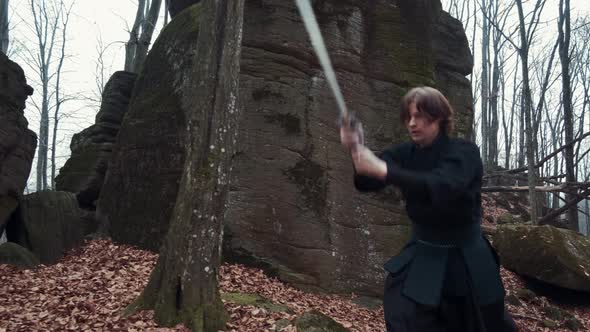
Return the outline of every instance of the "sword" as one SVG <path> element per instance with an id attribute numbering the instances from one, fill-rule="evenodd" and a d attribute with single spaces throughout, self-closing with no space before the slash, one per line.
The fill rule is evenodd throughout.
<path id="1" fill-rule="evenodd" d="M 349 127 L 354 128 L 358 135 L 360 145 L 364 145 L 364 137 L 362 125 L 353 114 L 348 111 L 342 94 L 332 65 L 322 36 L 315 16 L 311 5 L 310 0 L 295 0 L 306 29 L 310 37 L 311 42 L 326 77 L 329 85 L 336 100 L 339 112 L 339 122 L 341 126 L 345 122 Z M 352 149 L 357 150 L 356 147 Z"/>

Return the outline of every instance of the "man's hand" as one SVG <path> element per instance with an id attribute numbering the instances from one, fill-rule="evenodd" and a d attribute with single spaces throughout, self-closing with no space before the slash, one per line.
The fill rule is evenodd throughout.
<path id="1" fill-rule="evenodd" d="M 350 113 L 348 116 L 340 120 L 340 136 L 342 145 L 351 151 L 355 150 L 358 145 L 364 145 L 364 135 L 362 126 L 361 122 L 357 120 L 355 116 Z"/>
<path id="2" fill-rule="evenodd" d="M 342 145 L 349 150 L 352 150 L 356 148 L 360 143 L 360 139 L 358 133 L 356 129 L 346 125 L 341 127 L 340 128 L 340 136 Z"/>
<path id="3" fill-rule="evenodd" d="M 378 157 L 369 149 L 363 145 L 357 145 L 355 150 L 350 152 L 353 160 L 355 169 L 357 174 L 373 177 L 378 179 L 385 180 L 387 173 L 387 164 L 383 160 Z"/>

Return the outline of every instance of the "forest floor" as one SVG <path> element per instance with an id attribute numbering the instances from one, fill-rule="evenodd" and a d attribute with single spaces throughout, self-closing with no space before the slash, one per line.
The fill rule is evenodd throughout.
<path id="1" fill-rule="evenodd" d="M 157 258 L 156 254 L 127 246 L 116 245 L 106 240 L 94 240 L 71 252 L 57 264 L 32 270 L 23 270 L 7 265 L 0 265 L 0 332 L 28 331 L 189 331 L 181 325 L 170 328 L 158 328 L 153 319 L 153 311 L 143 311 L 127 318 L 121 318 L 121 311 L 138 296 L 145 285 Z M 342 296 L 310 294 L 293 288 L 273 278 L 268 277 L 260 270 L 237 265 L 223 265 L 218 276 L 221 292 L 256 293 L 272 301 L 291 308 L 291 313 L 275 312 L 252 306 L 224 303 L 229 316 L 228 331 L 275 331 L 278 322 L 292 321 L 296 316 L 312 309 L 316 309 L 333 318 L 351 331 L 385 331 L 382 308 L 371 310 L 356 305 L 353 301 L 354 295 Z M 569 331 L 564 327 L 565 319 L 548 319 L 544 308 L 552 301 L 540 296 L 524 302 L 517 306 L 507 305 L 522 331 Z M 578 319 L 582 325 L 578 331 L 590 331 L 590 306 L 577 306 L 555 305 Z M 502 276 L 509 294 L 524 287 L 523 281 L 515 274 L 503 269 Z M 292 332 L 296 330 L 292 324 L 284 326 L 279 330 Z M 546 324 L 556 323 L 556 328 L 544 327 L 544 319 Z"/>

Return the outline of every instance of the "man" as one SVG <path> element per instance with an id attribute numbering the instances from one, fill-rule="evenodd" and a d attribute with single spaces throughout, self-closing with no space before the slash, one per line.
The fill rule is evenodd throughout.
<path id="1" fill-rule="evenodd" d="M 358 125 L 344 124 L 340 130 L 342 144 L 350 150 L 355 170 L 354 185 L 360 191 L 377 191 L 390 184 L 399 187 L 405 198 L 407 212 L 412 222 L 412 237 L 398 255 L 391 258 L 384 266 L 389 273 L 385 283 L 384 298 L 384 313 L 388 332 L 470 332 L 494 332 L 517 331 L 514 322 L 505 310 L 504 301 L 505 292 L 499 272 L 499 264 L 497 255 L 481 231 L 481 189 L 483 168 L 477 146 L 467 141 L 449 137 L 453 127 L 453 110 L 446 98 L 438 90 L 428 87 L 419 87 L 411 90 L 402 98 L 401 120 L 406 126 L 412 141 L 389 148 L 377 156 L 363 144 Z"/>

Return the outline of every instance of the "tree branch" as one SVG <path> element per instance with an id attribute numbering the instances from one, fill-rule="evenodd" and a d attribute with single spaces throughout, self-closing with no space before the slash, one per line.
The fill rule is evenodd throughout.
<path id="1" fill-rule="evenodd" d="M 566 204 L 562 207 L 546 215 L 539 220 L 539 224 L 546 222 L 560 215 L 565 212 L 572 206 L 576 205 L 576 204 L 584 199 L 587 199 L 590 194 L 590 189 L 586 189 L 584 192 L 580 193 L 577 197 Z"/>
<path id="2" fill-rule="evenodd" d="M 541 167 L 543 164 L 549 160 L 568 147 L 580 141 L 589 136 L 590 136 L 590 132 L 586 132 L 581 136 L 566 144 L 562 146 L 557 150 L 547 156 L 537 163 L 534 167 L 537 168 Z M 490 173 L 489 175 L 503 174 L 506 173 L 510 174 L 514 174 L 526 171 L 528 167 L 524 166 L 526 167 L 522 167 L 510 170 L 498 172 Z"/>
<path id="3" fill-rule="evenodd" d="M 580 183 L 564 183 L 559 185 L 549 186 L 536 186 L 534 191 L 545 192 L 571 192 L 570 189 L 574 187 L 581 188 L 586 188 L 590 187 L 590 182 L 582 182 Z M 482 187 L 482 192 L 525 192 L 529 190 L 529 186 L 491 186 L 487 187 Z"/>

